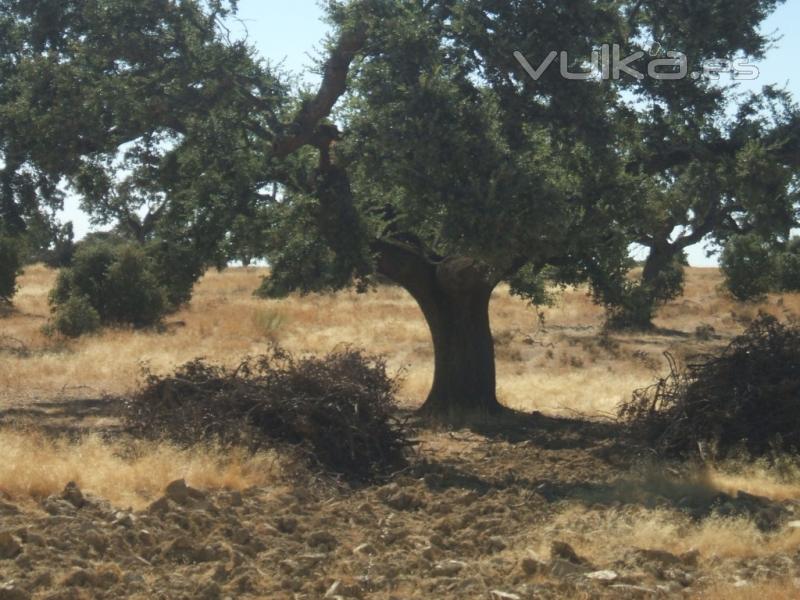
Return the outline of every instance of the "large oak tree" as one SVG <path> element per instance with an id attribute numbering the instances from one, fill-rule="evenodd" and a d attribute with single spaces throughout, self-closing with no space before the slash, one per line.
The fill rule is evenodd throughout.
<path id="1" fill-rule="evenodd" d="M 165 239 L 186 239 L 200 254 L 222 242 L 239 214 L 265 215 L 266 246 L 273 273 L 263 290 L 272 294 L 369 285 L 378 274 L 404 287 L 419 304 L 431 331 L 435 355 L 435 380 L 423 411 L 437 418 L 453 420 L 497 412 L 493 345 L 488 308 L 493 291 L 506 281 L 514 293 L 536 300 L 543 276 L 569 283 L 618 271 L 626 256 L 638 174 L 626 137 L 658 104 L 699 113 L 724 101 L 704 80 L 565 79 L 554 66 L 534 80 L 518 61 L 520 54 L 536 65 L 553 51 L 565 51 L 571 71 L 583 70 L 587 57 L 603 43 L 620 45 L 623 56 L 647 36 L 689 54 L 693 67 L 708 58 L 737 53 L 758 54 L 765 42 L 757 27 L 777 2 L 770 0 L 711 0 L 700 5 L 651 0 L 509 2 L 493 0 L 357 0 L 328 3 L 332 32 L 320 61 L 321 82 L 317 90 L 296 90 L 241 42 L 231 41 L 224 23 L 226 4 L 188 0 L 80 0 L 37 2 L 1 0 L 0 14 L 16 28 L 17 41 L 3 51 L 14 75 L 1 93 L 4 121 L 17 127 L 11 139 L 21 159 L 53 178 L 67 176 L 97 214 L 118 214 L 149 201 Z M 113 157 L 126 150 L 135 187 L 119 187 Z"/>

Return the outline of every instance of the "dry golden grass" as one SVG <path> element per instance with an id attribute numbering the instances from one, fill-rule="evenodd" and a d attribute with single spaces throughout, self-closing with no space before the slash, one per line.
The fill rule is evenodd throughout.
<path id="1" fill-rule="evenodd" d="M 400 288 L 386 287 L 364 295 L 349 292 L 265 301 L 251 295 L 265 272 L 259 269 L 230 269 L 222 273 L 210 271 L 197 286 L 191 306 L 170 317 L 169 333 L 115 330 L 69 342 L 48 339 L 40 331 L 48 316 L 47 295 L 56 273 L 36 265 L 22 275 L 15 313 L 0 320 L 0 345 L 5 335 L 24 343 L 34 354 L 25 358 L 0 351 L 0 402 L 15 402 L 77 394 L 123 393 L 136 387 L 142 362 L 161 373 L 198 356 L 231 365 L 245 355 L 261 352 L 269 342 L 276 341 L 296 352 L 325 352 L 342 343 L 353 344 L 387 356 L 391 369 L 405 369 L 402 400 L 412 407 L 424 399 L 432 378 L 432 346 L 422 315 L 412 299 Z M 493 329 L 497 340 L 498 395 L 510 407 L 556 414 L 606 415 L 635 388 L 649 383 L 665 366 L 662 354 L 666 349 L 680 356 L 710 347 L 692 338 L 695 327 L 701 323 L 710 324 L 724 338 L 736 334 L 760 309 L 778 315 L 800 313 L 800 295 L 773 296 L 761 305 L 740 305 L 717 291 L 721 281 L 717 269 L 690 269 L 686 295 L 663 309 L 655 323 L 665 331 L 654 335 L 623 334 L 612 336 L 609 344 L 600 334 L 603 314 L 582 289 L 569 289 L 560 296 L 556 306 L 544 309 L 546 331 L 540 331 L 536 310 L 499 289 L 491 305 Z"/>
<path id="2" fill-rule="evenodd" d="M 108 444 L 97 436 L 87 436 L 78 443 L 54 440 L 31 432 L 0 431 L 0 446 L 3 450 L 3 459 L 0 463 L 0 495 L 18 501 L 40 499 L 62 491 L 68 482 L 74 481 L 84 491 L 111 501 L 116 506 L 140 509 L 162 494 L 168 483 L 183 478 L 191 485 L 201 489 L 221 489 L 240 490 L 270 483 L 278 477 L 280 468 L 276 453 L 271 452 L 253 455 L 242 451 L 218 451 L 206 448 L 182 450 L 166 444 L 144 443 L 134 447 Z"/>
<path id="3" fill-rule="evenodd" d="M 773 582 L 749 584 L 738 587 L 734 584 L 720 584 L 712 588 L 696 594 L 695 598 L 707 600 L 795 600 L 800 597 L 800 585 L 795 581 L 775 581 Z"/>
<path id="4" fill-rule="evenodd" d="M 678 511 L 667 509 L 622 508 L 618 509 L 594 509 L 574 504 L 559 514 L 545 529 L 544 543 L 538 550 L 544 553 L 551 539 L 565 540 L 582 554 L 602 564 L 621 556 L 630 548 L 651 548 L 681 554 L 694 549 L 699 550 L 704 560 L 719 558 L 731 558 L 742 559 L 779 553 L 793 553 L 800 545 L 800 530 L 788 528 L 768 533 L 759 530 L 753 522 L 745 518 L 726 518 L 713 516 L 696 522 Z"/>
<path id="5" fill-rule="evenodd" d="M 40 332 L 48 317 L 47 295 L 56 274 L 37 265 L 26 270 L 16 302 L 16 312 L 0 320 L 0 406 L 68 396 L 96 397 L 102 393 L 124 393 L 137 387 L 142 362 L 161 373 L 198 356 L 229 365 L 275 341 L 293 351 L 322 353 L 346 342 L 386 356 L 391 368 L 405 371 L 401 402 L 414 407 L 425 398 L 432 376 L 432 347 L 420 310 L 403 290 L 388 286 L 362 296 L 351 292 L 265 301 L 251 296 L 265 271 L 257 269 L 231 269 L 223 273 L 209 272 L 198 285 L 191 305 L 169 318 L 167 333 L 111 330 L 75 341 L 51 340 Z M 603 314 L 582 289 L 565 290 L 554 307 L 543 309 L 546 327 L 541 330 L 536 310 L 500 289 L 490 305 L 497 350 L 498 394 L 509 407 L 558 415 L 604 416 L 613 413 L 618 403 L 666 369 L 663 351 L 683 357 L 722 345 L 761 310 L 780 316 L 800 314 L 800 295 L 773 296 L 760 305 L 740 305 L 718 291 L 722 279 L 716 269 L 689 269 L 686 295 L 661 310 L 656 323 L 661 330 L 650 334 L 601 334 Z M 119 506 L 140 508 L 159 495 L 168 482 L 183 477 L 194 487 L 239 489 L 279 482 L 280 465 L 273 454 L 249 456 L 200 449 L 188 451 L 161 444 L 142 444 L 132 457 L 129 449 L 90 436 L 76 444 L 50 440 L 35 434 L 0 430 L 0 493 L 15 499 L 37 498 L 61 491 L 68 481 Z M 563 539 L 600 564 L 606 564 L 630 547 L 659 548 L 678 553 L 697 547 L 705 558 L 733 559 L 795 551 L 800 544 L 800 530 L 788 529 L 764 534 L 749 520 L 716 518 L 694 521 L 670 508 L 646 508 L 640 503 L 598 507 L 589 498 L 571 503 L 536 531 L 544 554 L 551 539 Z M 724 465 L 703 474 L 699 481 L 686 484 L 734 493 L 741 490 L 779 500 L 800 498 L 800 474 L 778 473 L 759 465 Z M 707 590 L 697 597 L 713 599 L 798 598 L 800 593 L 791 580 L 741 588 L 725 584 Z M 721 339 L 703 341 L 693 336 L 699 323 L 712 326 Z M 2 351 L 3 344 L 28 347 L 28 357 Z M 640 488 L 620 492 L 640 494 Z"/>

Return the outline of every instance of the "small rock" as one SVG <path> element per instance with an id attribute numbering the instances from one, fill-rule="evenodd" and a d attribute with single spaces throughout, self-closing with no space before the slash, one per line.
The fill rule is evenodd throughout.
<path id="1" fill-rule="evenodd" d="M 535 558 L 531 557 L 527 557 L 521 560 L 522 569 L 525 574 L 529 576 L 533 576 L 538 574 L 542 572 L 546 569 L 547 565 L 543 562 Z"/>
<path id="2" fill-rule="evenodd" d="M 554 541 L 551 546 L 551 556 L 554 558 L 562 559 L 574 564 L 584 564 L 588 561 L 578 555 L 572 547 L 567 543 L 559 541 Z"/>
<path id="3" fill-rule="evenodd" d="M 393 482 L 381 487 L 377 491 L 377 496 L 384 501 L 390 497 L 395 494 L 401 489 L 397 482 Z"/>
<path id="4" fill-rule="evenodd" d="M 435 565 L 433 569 L 433 575 L 441 577 L 452 577 L 458 575 L 463 569 L 467 567 L 467 564 L 461 561 L 449 560 Z"/>
<path id="5" fill-rule="evenodd" d="M 76 508 L 72 503 L 67 501 L 62 498 L 54 496 L 52 496 L 45 499 L 42 505 L 43 509 L 49 514 L 53 516 L 71 515 L 75 515 Z"/>
<path id="6" fill-rule="evenodd" d="M 489 538 L 487 546 L 487 550 L 491 552 L 501 552 L 507 548 L 507 544 L 503 538 L 499 536 L 493 536 Z"/>
<path id="7" fill-rule="evenodd" d="M 94 573 L 84 569 L 77 569 L 68 575 L 63 581 L 63 585 L 67 587 L 79 587 L 83 588 L 94 587 L 96 583 L 96 577 Z"/>
<path id="8" fill-rule="evenodd" d="M 618 579 L 619 575 L 615 571 L 609 570 L 601 570 L 588 573 L 584 576 L 590 579 L 601 582 L 612 582 Z"/>
<path id="9" fill-rule="evenodd" d="M 22 551 L 22 547 L 17 537 L 7 531 L 0 532 L 0 560 L 8 560 L 16 558 Z"/>
<path id="10" fill-rule="evenodd" d="M 422 507 L 424 503 L 414 495 L 406 491 L 401 490 L 387 498 L 385 501 L 387 505 L 396 510 L 404 511 L 415 510 Z"/>
<path id="11" fill-rule="evenodd" d="M 591 568 L 585 565 L 560 558 L 556 558 L 550 562 L 549 571 L 552 576 L 561 578 L 576 575 L 582 575 L 591 570 Z"/>
<path id="12" fill-rule="evenodd" d="M 29 600 L 31 597 L 29 593 L 16 586 L 13 582 L 0 585 L 0 600 Z"/>
<path id="13" fill-rule="evenodd" d="M 171 509 L 171 505 L 169 499 L 166 497 L 162 497 L 149 505 L 147 512 L 151 514 L 158 514 L 162 515 L 167 512 Z"/>
<path id="14" fill-rule="evenodd" d="M 279 568 L 287 575 L 291 575 L 300 569 L 300 565 L 297 561 L 289 559 L 284 559 L 278 563 Z"/>
<path id="15" fill-rule="evenodd" d="M 664 594 L 670 595 L 671 594 L 676 594 L 681 592 L 685 592 L 689 588 L 685 588 L 676 582 L 665 582 L 667 583 L 657 585 L 656 589 Z"/>
<path id="16" fill-rule="evenodd" d="M 684 561 L 679 557 L 667 551 L 651 549 L 635 549 L 633 553 L 637 563 L 657 563 L 665 567 L 681 565 Z"/>
<path id="17" fill-rule="evenodd" d="M 698 565 L 700 557 L 700 551 L 696 549 L 692 549 L 678 556 L 683 564 L 691 567 L 695 567 Z"/>
<path id="18" fill-rule="evenodd" d="M 84 507 L 87 503 L 87 502 L 83 494 L 75 482 L 69 482 L 66 486 L 61 495 L 61 498 L 73 505 L 74 507 L 79 509 Z"/>
<path id="19" fill-rule="evenodd" d="M 793 520 L 786 523 L 787 527 L 796 529 L 800 529 L 800 520 Z"/>
<path id="20" fill-rule="evenodd" d="M 164 552 L 165 556 L 175 561 L 183 563 L 194 563 L 207 562 L 213 559 L 210 551 L 195 544 L 188 537 L 178 537 L 167 546 Z"/>
<path id="21" fill-rule="evenodd" d="M 440 558 L 442 553 L 440 549 L 431 545 L 424 548 L 421 553 L 422 557 L 426 560 L 430 562 L 434 562 Z"/>
<path id="22" fill-rule="evenodd" d="M 120 511 L 115 513 L 114 518 L 112 525 L 117 526 L 121 526 L 127 529 L 134 527 L 134 517 L 129 513 Z M 151 508 L 156 504 L 157 503 L 152 503 Z"/>
<path id="23" fill-rule="evenodd" d="M 138 537 L 141 544 L 145 546 L 150 547 L 156 545 L 157 541 L 156 537 L 149 531 L 144 529 L 139 532 Z"/>
<path id="24" fill-rule="evenodd" d="M 521 600 L 520 596 L 516 594 L 505 592 L 498 590 L 492 590 L 490 593 L 491 598 L 494 600 Z"/>
<path id="25" fill-rule="evenodd" d="M 95 584 L 99 587 L 105 589 L 111 588 L 121 580 L 122 574 L 120 570 L 115 566 L 101 569 L 99 572 L 95 573 Z"/>
<path id="26" fill-rule="evenodd" d="M 312 532 L 308 537 L 307 542 L 311 547 L 323 547 L 329 550 L 334 549 L 338 544 L 337 538 L 327 531 L 322 531 Z"/>
<path id="27" fill-rule="evenodd" d="M 680 569 L 670 568 L 664 571 L 662 575 L 664 579 L 674 581 L 685 587 L 691 586 L 694 580 L 693 576 Z"/>
<path id="28" fill-rule="evenodd" d="M 297 530 L 298 526 L 298 522 L 296 518 L 290 517 L 281 517 L 276 520 L 276 527 L 279 532 L 286 534 L 292 534 Z"/>
<path id="29" fill-rule="evenodd" d="M 171 500 L 179 504 L 185 504 L 191 497 L 189 490 L 185 480 L 181 479 L 172 482 L 165 488 L 165 496 Z"/>
<path id="30" fill-rule="evenodd" d="M 368 543 L 364 543 L 353 549 L 354 554 L 374 555 L 378 553 L 375 548 L 372 544 Z"/>
<path id="31" fill-rule="evenodd" d="M 94 530 L 88 532 L 83 536 L 88 545 L 94 549 L 97 553 L 102 555 L 107 549 L 110 543 L 107 537 L 99 532 Z"/>

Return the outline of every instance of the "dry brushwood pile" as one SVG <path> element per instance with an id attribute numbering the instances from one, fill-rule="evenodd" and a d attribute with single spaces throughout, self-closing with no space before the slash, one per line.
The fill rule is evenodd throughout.
<path id="1" fill-rule="evenodd" d="M 351 348 L 336 350 L 322 358 L 306 357 L 298 359 L 280 348 L 274 347 L 266 355 L 247 359 L 234 369 L 210 365 L 198 359 L 181 366 L 171 376 L 159 377 L 148 373 L 145 387 L 125 403 L 126 421 L 132 433 L 149 438 L 164 438 L 188 446 L 203 441 L 232 445 L 246 445 L 255 450 L 277 444 L 290 444 L 307 453 L 309 458 L 324 468 L 354 479 L 365 479 L 386 474 L 405 465 L 405 452 L 411 444 L 403 426 L 396 417 L 395 396 L 397 381 L 388 375 L 383 360 Z"/>
<path id="2" fill-rule="evenodd" d="M 800 326 L 781 323 L 773 317 L 761 314 L 747 330 L 718 355 L 706 355 L 699 361 L 681 369 L 670 359 L 671 373 L 653 386 L 634 392 L 633 399 L 621 407 L 620 416 L 646 435 L 648 443 L 663 454 L 687 456 L 699 452 L 706 458 L 726 458 L 743 452 L 752 457 L 768 456 L 779 451 L 796 451 L 800 446 L 800 429 L 796 426 L 800 419 Z"/>

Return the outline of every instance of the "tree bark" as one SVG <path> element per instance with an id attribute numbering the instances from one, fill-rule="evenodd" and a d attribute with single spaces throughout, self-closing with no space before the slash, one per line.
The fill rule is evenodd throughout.
<path id="1" fill-rule="evenodd" d="M 501 407 L 496 398 L 496 381 L 494 347 L 488 311 L 491 290 L 481 286 L 476 286 L 453 293 L 440 287 L 435 294 L 435 302 L 423 309 L 432 335 L 435 364 L 433 385 L 421 412 L 436 419 L 454 422 L 487 416 L 499 412 Z"/>
<path id="2" fill-rule="evenodd" d="M 653 329 L 653 319 L 658 305 L 667 300 L 668 292 L 664 287 L 663 275 L 670 266 L 681 249 L 667 242 L 652 242 L 647 245 L 649 250 L 638 285 L 634 286 L 613 302 L 608 305 L 607 328 L 615 330 L 632 330 L 647 331 Z"/>
<path id="3" fill-rule="evenodd" d="M 670 266 L 675 257 L 681 250 L 669 244 L 655 244 L 651 246 L 645 262 L 642 274 L 642 283 L 647 286 L 653 289 L 654 293 L 657 292 L 658 280 L 663 271 Z"/>
<path id="4" fill-rule="evenodd" d="M 490 283 L 480 266 L 474 260 L 464 257 L 455 257 L 437 261 L 428 260 L 418 249 L 402 244 L 382 242 L 377 245 L 379 272 L 403 287 L 415 298 L 423 313 L 431 333 L 434 350 L 434 378 L 432 388 L 420 412 L 427 417 L 449 423 L 458 423 L 483 418 L 502 411 L 502 406 L 497 402 L 494 346 L 488 310 L 494 284 Z"/>

